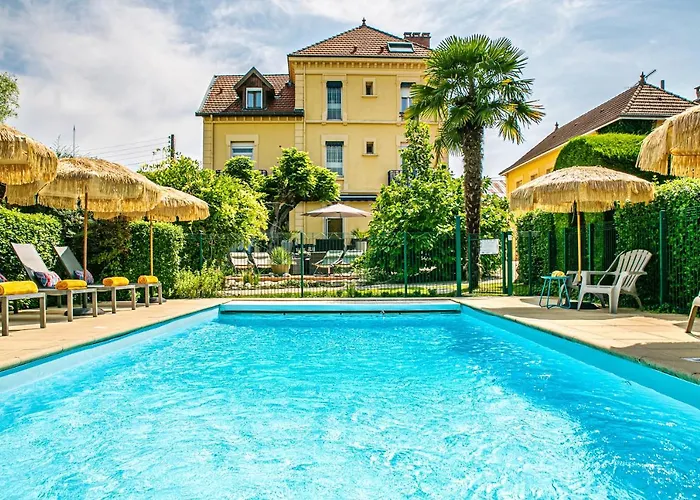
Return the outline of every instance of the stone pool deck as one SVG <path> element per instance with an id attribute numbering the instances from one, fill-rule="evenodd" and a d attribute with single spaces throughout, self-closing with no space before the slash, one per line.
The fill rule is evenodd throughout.
<path id="1" fill-rule="evenodd" d="M 700 323 L 696 322 L 693 336 L 685 333 L 687 316 L 674 314 L 654 314 L 632 309 L 619 308 L 617 315 L 610 315 L 606 309 L 580 311 L 554 308 L 548 310 L 537 305 L 538 297 L 470 297 L 455 299 L 460 303 L 546 331 L 556 335 L 598 348 L 695 382 L 700 384 L 700 362 L 690 361 L 686 358 L 696 358 L 700 361 Z"/>
<path id="2" fill-rule="evenodd" d="M 53 307 L 47 308 L 47 328 L 39 329 L 38 310 L 24 310 L 17 314 L 10 314 L 10 327 L 9 336 L 0 337 L 0 370 L 11 368 L 38 359 L 78 347 L 95 343 L 112 338 L 124 335 L 134 330 L 205 309 L 228 301 L 230 299 L 194 299 L 192 300 L 168 300 L 163 305 L 153 304 L 147 309 L 143 304 L 139 304 L 136 310 L 131 310 L 128 303 L 120 303 L 117 314 L 111 315 L 109 303 L 99 303 L 106 313 L 95 318 L 91 316 L 75 317 L 73 322 L 69 323 L 63 314 L 65 310 Z"/>

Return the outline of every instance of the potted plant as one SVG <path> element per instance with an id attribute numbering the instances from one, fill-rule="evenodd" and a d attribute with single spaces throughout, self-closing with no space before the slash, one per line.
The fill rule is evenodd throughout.
<path id="1" fill-rule="evenodd" d="M 287 231 L 280 234 L 282 238 L 279 245 L 288 251 L 291 252 L 293 251 L 297 236 L 301 233 L 298 231 Z"/>
<path id="2" fill-rule="evenodd" d="M 292 263 L 292 257 L 289 251 L 284 248 L 280 246 L 281 247 L 275 247 L 270 254 L 271 262 L 271 269 L 274 274 L 282 275 L 288 273 Z"/>
<path id="3" fill-rule="evenodd" d="M 367 242 L 369 234 L 368 231 L 363 231 L 357 228 L 352 231 L 353 241 L 354 246 L 356 250 L 363 252 L 367 251 L 368 242 Z"/>

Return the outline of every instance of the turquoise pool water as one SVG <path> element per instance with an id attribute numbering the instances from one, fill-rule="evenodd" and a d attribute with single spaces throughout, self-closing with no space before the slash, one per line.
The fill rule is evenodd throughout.
<path id="1" fill-rule="evenodd" d="M 226 315 L 181 327 L 177 322 L 167 326 L 168 333 L 132 345 L 0 393 L 0 495 L 4 498 L 97 498 L 138 497 L 161 498 L 423 498 L 693 498 L 700 492 L 700 410 L 543 346 L 517 333 L 506 331 L 474 314 L 356 315 Z"/>

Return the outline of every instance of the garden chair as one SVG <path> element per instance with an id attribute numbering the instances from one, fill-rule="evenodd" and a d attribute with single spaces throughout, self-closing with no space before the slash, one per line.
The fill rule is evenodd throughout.
<path id="1" fill-rule="evenodd" d="M 580 285 L 578 305 L 577 309 L 580 309 L 585 295 L 590 294 L 600 297 L 601 301 L 605 306 L 605 296 L 609 296 L 609 305 L 610 313 L 616 313 L 620 295 L 629 295 L 634 297 L 641 310 L 642 304 L 636 289 L 636 283 L 639 277 L 648 274 L 644 271 L 652 256 L 651 252 L 639 249 L 620 253 L 607 271 L 582 271 Z M 602 276 L 596 284 L 592 284 L 590 279 L 596 276 Z M 612 278 L 612 284 L 602 284 L 606 278 Z"/>
<path id="2" fill-rule="evenodd" d="M 364 254 L 364 252 L 360 250 L 346 250 L 341 262 L 336 265 L 337 268 L 343 270 L 351 270 L 356 260 Z"/>
<path id="3" fill-rule="evenodd" d="M 229 253 L 229 260 L 235 271 L 246 270 L 253 266 L 252 262 L 250 260 L 248 253 L 244 251 L 234 251 Z"/>
<path id="4" fill-rule="evenodd" d="M 73 322 L 73 303 L 74 295 L 90 295 L 92 298 L 92 313 L 93 317 L 97 317 L 98 313 L 97 294 L 97 289 L 93 288 L 59 290 L 55 288 L 44 288 L 36 276 L 34 272 L 51 273 L 42 259 L 33 244 L 23 244 L 11 243 L 12 247 L 23 266 L 29 278 L 37 284 L 38 291 L 43 293 L 47 296 L 55 296 L 59 298 L 59 306 L 61 297 L 67 296 L 67 318 L 69 322 Z"/>
<path id="5" fill-rule="evenodd" d="M 341 250 L 328 250 L 320 261 L 314 263 L 315 269 L 314 275 L 319 269 L 325 269 L 327 275 L 332 275 L 333 269 L 343 262 L 345 251 Z"/>
<path id="6" fill-rule="evenodd" d="M 690 311 L 686 329 L 686 333 L 691 333 L 698 310 L 700 307 L 700 292 L 697 297 L 693 300 Z"/>
<path id="7" fill-rule="evenodd" d="M 131 300 L 131 309 L 136 310 L 136 285 L 132 284 L 120 286 L 106 286 L 102 284 L 88 284 L 88 288 L 95 288 L 100 293 L 110 293 L 111 297 L 111 310 L 112 314 L 116 314 L 117 310 L 117 291 L 122 290 L 126 290 L 130 292 Z M 60 261 L 68 273 L 71 278 L 78 278 L 78 273 L 82 273 L 83 269 L 82 265 L 75 256 L 71 249 L 67 246 L 54 246 L 54 249 L 57 254 Z"/>
<path id="8" fill-rule="evenodd" d="M 252 252 L 251 257 L 253 264 L 258 272 L 263 269 L 267 269 L 271 270 L 272 262 L 269 253 L 265 252 Z"/>
<path id="9" fill-rule="evenodd" d="M 46 328 L 46 294 L 35 290 L 38 290 L 33 282 L 22 282 L 0 281 L 0 305 L 2 329 L 2 336 L 9 336 L 9 305 L 10 301 L 25 299 L 39 299 L 39 320 L 41 328 Z"/>

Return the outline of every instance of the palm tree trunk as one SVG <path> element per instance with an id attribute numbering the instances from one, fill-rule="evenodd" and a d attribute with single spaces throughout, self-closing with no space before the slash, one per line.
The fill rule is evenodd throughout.
<path id="1" fill-rule="evenodd" d="M 483 128 L 478 128 L 467 128 L 464 132 L 463 137 L 462 148 L 464 173 L 463 178 L 465 214 L 465 234 L 472 235 L 472 243 L 466 254 L 473 264 L 470 266 L 472 274 L 468 277 L 470 291 L 479 285 L 479 244 L 482 176 L 483 146 Z"/>

